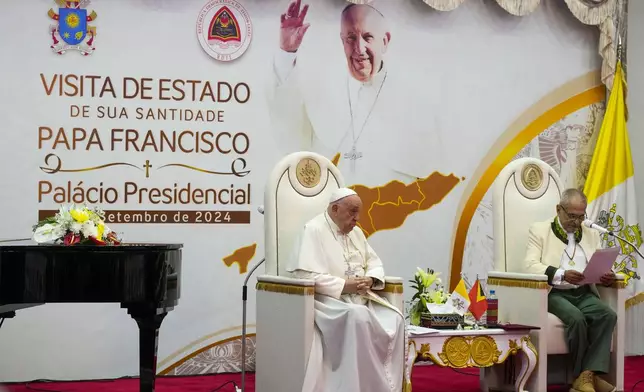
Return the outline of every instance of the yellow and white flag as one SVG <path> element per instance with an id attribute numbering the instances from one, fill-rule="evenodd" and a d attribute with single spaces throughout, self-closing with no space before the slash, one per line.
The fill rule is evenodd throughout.
<path id="1" fill-rule="evenodd" d="M 625 102 L 626 86 L 623 75 L 621 61 L 617 62 L 613 86 L 607 105 L 602 125 L 597 140 L 584 190 L 588 198 L 588 217 L 600 225 L 631 242 L 643 251 L 641 229 L 637 221 L 637 210 L 634 183 L 634 170 L 626 123 L 627 111 Z M 640 355 L 644 353 L 644 343 L 641 338 L 644 328 L 644 322 L 640 316 L 644 311 L 644 282 L 635 278 L 642 275 L 644 262 L 631 246 L 606 234 L 601 234 L 605 247 L 617 246 L 621 248 L 621 253 L 614 266 L 614 271 L 625 274 L 628 280 L 627 291 L 627 339 L 626 346 L 638 352 L 631 353 Z"/>
<path id="2" fill-rule="evenodd" d="M 450 298 L 451 299 L 451 303 L 454 309 L 454 312 L 462 316 L 468 311 L 470 305 L 469 294 L 465 282 L 462 277 L 460 281 L 457 285 Z"/>

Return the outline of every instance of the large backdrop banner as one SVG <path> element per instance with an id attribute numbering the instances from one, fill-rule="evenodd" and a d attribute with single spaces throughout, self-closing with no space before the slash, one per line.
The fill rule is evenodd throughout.
<path id="1" fill-rule="evenodd" d="M 512 15 L 492 1 L 468 1 L 452 12 L 439 12 L 420 1 L 372 1 L 368 7 L 337 0 L 290 2 L 286 0 L 34 0 L 6 2 L 0 17 L 0 95 L 2 190 L 0 233 L 1 239 L 29 237 L 32 225 L 64 204 L 85 203 L 105 209 L 107 223 L 128 241 L 184 243 L 181 300 L 162 325 L 159 344 L 159 374 L 193 374 L 240 370 L 241 286 L 247 269 L 263 256 L 263 219 L 256 209 L 262 204 L 265 181 L 273 165 L 287 153 L 303 150 L 316 151 L 336 163 L 346 179 L 360 194 L 366 207 L 360 224 L 391 275 L 410 277 L 418 267 L 440 270 L 446 284 L 460 273 L 483 278 L 492 267 L 491 176 L 482 174 L 494 163 L 522 156 L 537 156 L 556 168 L 565 184 L 574 187 L 584 180 L 603 113 L 605 90 L 601 75 L 602 57 L 598 52 L 599 29 L 579 22 L 563 2 L 543 2 L 524 18 Z M 116 304 L 47 304 L 18 312 L 0 331 L 0 380 L 106 378 L 138 373 L 138 330 L 134 321 Z M 249 331 L 254 332 L 254 294 L 249 295 Z"/>

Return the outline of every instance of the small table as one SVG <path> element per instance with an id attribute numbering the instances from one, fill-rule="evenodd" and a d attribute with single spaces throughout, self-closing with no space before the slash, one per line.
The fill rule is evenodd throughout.
<path id="1" fill-rule="evenodd" d="M 509 357 L 516 355 L 520 350 L 523 354 L 522 363 L 520 372 L 515 381 L 514 390 L 518 392 L 526 392 L 524 388 L 538 361 L 537 351 L 530 339 L 530 328 L 507 330 L 498 329 L 464 330 L 442 330 L 433 334 L 422 336 L 409 335 L 406 363 L 406 380 L 411 380 L 412 365 L 418 360 L 432 361 L 436 365 L 458 369 L 465 368 L 489 368 L 495 365 L 503 364 Z M 487 384 L 482 376 L 481 381 L 483 389 L 487 390 Z M 411 392 L 411 385 L 408 383 L 406 392 Z"/>

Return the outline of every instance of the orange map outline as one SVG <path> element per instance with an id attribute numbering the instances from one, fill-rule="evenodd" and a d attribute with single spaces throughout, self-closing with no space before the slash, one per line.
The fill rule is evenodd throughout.
<path id="1" fill-rule="evenodd" d="M 239 274 L 246 274 L 248 267 L 248 265 L 254 256 L 255 256 L 257 245 L 258 244 L 254 243 L 253 244 L 239 248 L 234 251 L 229 255 L 225 256 L 222 260 L 227 267 L 231 267 L 233 264 L 237 263 L 239 268 Z"/>
<path id="2" fill-rule="evenodd" d="M 434 172 L 424 178 L 419 178 L 408 184 L 395 180 L 381 186 L 369 187 L 359 184 L 350 186 L 361 198 L 364 206 L 369 206 L 366 210 L 366 222 L 363 216 L 358 224 L 367 238 L 378 231 L 395 229 L 401 227 L 409 216 L 416 212 L 428 210 L 443 200 L 464 178 L 458 178 L 453 174 L 445 175 L 438 172 Z M 254 256 L 256 249 L 256 243 L 238 249 L 222 259 L 225 265 L 229 267 L 234 263 L 238 263 L 240 275 L 246 273 L 248 265 Z M 331 161 L 337 166 L 341 154 L 336 154 Z"/>

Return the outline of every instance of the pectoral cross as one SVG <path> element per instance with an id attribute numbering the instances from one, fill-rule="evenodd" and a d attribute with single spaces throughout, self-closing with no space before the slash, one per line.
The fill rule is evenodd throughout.
<path id="1" fill-rule="evenodd" d="M 361 159 L 363 155 L 362 152 L 358 152 L 355 145 L 354 144 L 350 152 L 344 154 L 344 158 L 347 159 L 351 160 L 351 166 L 352 170 L 355 170 L 356 163 L 357 159 Z"/>
<path id="2" fill-rule="evenodd" d="M 144 163 L 143 167 L 145 170 L 146 178 L 149 178 L 149 169 L 153 167 L 152 166 L 149 162 L 149 160 L 146 160 L 145 165 Z"/>

